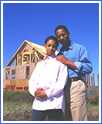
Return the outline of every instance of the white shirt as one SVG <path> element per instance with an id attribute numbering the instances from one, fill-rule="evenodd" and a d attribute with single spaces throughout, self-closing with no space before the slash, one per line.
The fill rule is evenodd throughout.
<path id="1" fill-rule="evenodd" d="M 42 101 L 35 98 L 33 102 L 32 110 L 33 109 L 40 110 L 57 109 L 62 109 L 63 103 L 63 92 L 64 94 L 63 90 L 66 82 L 67 76 L 67 66 L 66 66 L 58 61 L 57 62 L 56 58 L 49 57 L 45 60 L 41 60 L 43 61 L 38 62 L 33 72 L 29 81 L 29 90 L 30 94 L 34 96 L 35 91 L 39 88 L 41 88 L 45 89 L 45 91 L 48 97 L 47 100 L 42 100 Z"/>

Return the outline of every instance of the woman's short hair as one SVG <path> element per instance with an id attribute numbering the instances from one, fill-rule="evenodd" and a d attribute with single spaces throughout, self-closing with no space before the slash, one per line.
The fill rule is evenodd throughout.
<path id="1" fill-rule="evenodd" d="M 56 48 L 58 46 L 58 42 L 56 37 L 51 35 L 52 36 L 48 36 L 45 40 L 45 44 L 50 40 L 54 40 L 56 44 Z"/>

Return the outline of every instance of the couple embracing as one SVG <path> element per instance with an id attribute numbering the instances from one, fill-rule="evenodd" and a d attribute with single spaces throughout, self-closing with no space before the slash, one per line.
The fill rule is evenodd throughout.
<path id="1" fill-rule="evenodd" d="M 50 36 L 46 38 L 44 48 L 45 46 L 46 52 L 46 56 L 42 61 L 38 62 L 33 72 L 29 81 L 29 90 L 30 94 L 34 96 L 35 99 L 34 99 L 32 107 L 32 120 L 35 121 L 43 121 L 47 115 L 49 121 L 62 121 L 66 120 L 79 121 L 87 121 L 87 117 L 86 96 L 86 82 L 83 80 L 85 75 L 91 73 L 92 71 L 92 65 L 88 58 L 86 48 L 83 46 L 79 44 L 75 43 L 70 40 L 70 33 L 66 26 L 62 25 L 58 25 L 55 29 L 55 36 Z"/>

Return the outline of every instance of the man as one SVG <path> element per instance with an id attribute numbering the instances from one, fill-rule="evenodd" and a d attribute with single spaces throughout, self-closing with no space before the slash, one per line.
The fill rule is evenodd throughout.
<path id="1" fill-rule="evenodd" d="M 67 105 L 65 105 L 65 113 L 67 117 L 68 120 L 79 121 L 87 121 L 87 116 L 86 99 L 85 100 L 86 93 L 86 85 L 84 80 L 83 80 L 86 74 L 88 74 L 92 72 L 92 67 L 91 63 L 88 59 L 87 54 L 87 52 L 84 46 L 81 45 L 76 43 L 72 43 L 70 39 L 70 33 L 66 27 L 67 26 L 62 25 L 58 25 L 55 30 L 55 34 L 60 44 L 59 47 L 59 53 L 57 57 L 56 57 L 57 59 L 65 64 L 67 64 L 69 69 L 68 70 L 68 81 L 65 90 L 65 101 L 67 101 Z M 71 117 L 69 119 L 70 113 L 71 115 Z M 71 102 L 69 104 L 68 100 L 69 101 Z M 67 99 L 69 99 L 70 96 L 70 100 Z M 67 96 L 66 94 L 67 92 Z M 70 112 L 71 110 L 71 113 Z"/>
<path id="2" fill-rule="evenodd" d="M 64 87 L 66 83 L 67 75 L 67 66 L 63 64 L 56 60 L 55 56 L 55 52 L 58 45 L 57 39 L 55 37 L 51 36 L 45 40 L 45 44 L 46 52 L 47 55 L 45 59 L 37 63 L 36 67 L 35 68 L 29 81 L 29 90 L 30 94 L 34 96 L 35 98 L 33 102 L 32 111 L 32 120 L 35 121 L 42 121 L 47 116 L 49 121 L 62 121 L 64 120 L 64 116 L 62 111 L 64 92 Z"/>

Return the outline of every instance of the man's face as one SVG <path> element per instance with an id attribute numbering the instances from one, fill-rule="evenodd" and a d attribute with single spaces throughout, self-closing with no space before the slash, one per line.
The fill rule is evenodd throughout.
<path id="1" fill-rule="evenodd" d="M 50 41 L 49 39 L 45 45 L 46 51 L 48 56 L 52 56 L 55 55 L 56 47 L 56 42 L 54 40 L 50 39 Z"/>
<path id="2" fill-rule="evenodd" d="M 69 34 L 62 28 L 63 29 L 58 29 L 56 32 L 56 36 L 58 41 L 62 44 L 65 44 L 63 43 L 68 42 L 68 40 Z"/>

